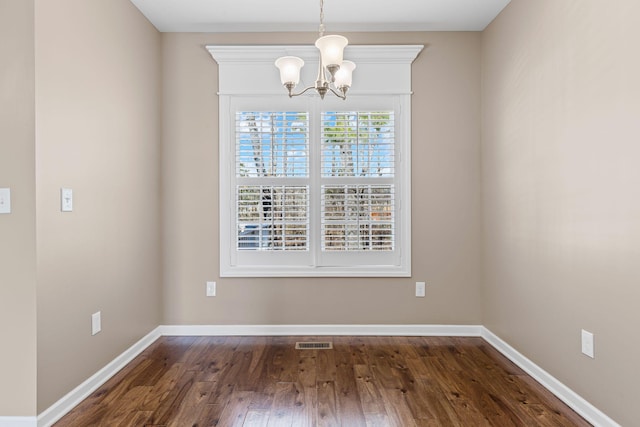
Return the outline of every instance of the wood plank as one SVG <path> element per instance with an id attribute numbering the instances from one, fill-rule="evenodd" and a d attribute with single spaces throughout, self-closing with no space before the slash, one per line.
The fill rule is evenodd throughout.
<path id="1" fill-rule="evenodd" d="M 362 405 L 358 395 L 358 387 L 356 383 L 355 373 L 353 364 L 354 360 L 359 362 L 363 360 L 362 355 L 357 352 L 353 352 L 350 346 L 338 343 L 335 347 L 336 373 L 335 390 L 337 398 L 339 420 L 345 425 L 352 427 L 366 427 Z"/>
<path id="2" fill-rule="evenodd" d="M 318 384 L 317 389 L 318 396 L 317 413 L 318 426 L 335 427 L 341 425 L 338 413 L 335 385 L 334 381 L 323 381 Z"/>
<path id="3" fill-rule="evenodd" d="M 294 384 L 290 382 L 279 382 L 277 385 L 270 416 L 267 425 L 270 427 L 291 427 L 293 422 L 293 417 L 292 410 L 295 404 L 296 396 L 296 389 Z"/>
<path id="4" fill-rule="evenodd" d="M 174 387 L 167 391 L 162 397 L 158 405 L 153 411 L 152 420 L 154 424 L 167 425 L 172 422 L 175 417 L 180 414 L 180 406 L 190 404 L 185 401 L 185 397 L 189 394 L 190 390 L 195 384 L 196 374 L 194 371 L 185 371 L 174 384 Z"/>
<path id="5" fill-rule="evenodd" d="M 451 366 L 446 366 L 440 358 L 432 358 L 423 358 L 423 361 L 434 375 L 433 377 L 442 391 L 442 397 L 447 400 L 452 409 L 452 413 L 451 417 L 455 417 L 456 421 L 463 426 L 472 425 L 480 420 L 486 419 L 476 406 L 477 402 L 473 402 L 473 396 L 468 393 L 467 385 L 459 383 L 459 378 L 455 375 L 459 370 L 453 362 Z"/>
<path id="6" fill-rule="evenodd" d="M 122 399 L 114 401 L 110 408 L 110 415 L 109 420 L 101 419 L 99 426 L 119 425 L 126 424 L 134 413 L 139 412 L 137 409 L 142 403 L 151 391 L 151 387 L 134 387 L 127 392 Z"/>
<path id="7" fill-rule="evenodd" d="M 365 413 L 365 423 L 367 427 L 388 427 L 392 425 L 390 422 L 388 417 L 386 413 L 382 414 Z"/>
<path id="8" fill-rule="evenodd" d="M 316 411 L 318 399 L 317 388 L 315 385 L 311 386 L 305 386 L 300 383 L 296 384 L 298 392 L 295 403 L 295 407 L 293 411 L 292 425 L 296 427 L 313 427 L 317 426 L 317 411 Z"/>
<path id="9" fill-rule="evenodd" d="M 234 391 L 230 398 L 228 403 L 223 410 L 219 420 L 219 426 L 239 427 L 243 426 L 253 396 L 253 392 L 247 391 Z M 183 426 L 188 424 L 182 424 Z"/>
<path id="10" fill-rule="evenodd" d="M 189 426 L 198 425 L 199 421 L 203 418 L 208 411 L 208 399 L 210 391 L 212 387 L 212 383 L 206 382 L 196 382 L 188 391 L 180 403 L 176 412 L 171 417 L 171 421 L 167 424 L 171 427 Z"/>
<path id="11" fill-rule="evenodd" d="M 317 379 L 319 382 L 330 381 L 335 381 L 337 377 L 336 369 L 335 352 L 330 350 L 311 350 L 316 353 L 317 373 Z"/>
<path id="12" fill-rule="evenodd" d="M 128 417 L 122 421 L 119 425 L 121 427 L 135 427 L 146 426 L 151 425 L 152 411 L 136 411 L 130 413 Z"/>
<path id="13" fill-rule="evenodd" d="M 382 387 L 380 391 L 387 415 L 390 421 L 390 425 L 408 427 L 417 427 L 416 421 L 411 412 L 404 397 L 404 393 L 398 389 L 389 389 Z"/>
<path id="14" fill-rule="evenodd" d="M 368 365 L 354 365 L 354 373 L 360 402 L 364 413 L 369 414 L 386 415 L 386 413 L 379 390 L 380 386 L 375 381 Z"/>
<path id="15" fill-rule="evenodd" d="M 244 426 L 249 427 L 267 427 L 270 413 L 270 409 L 249 409 L 246 416 Z"/>
<path id="16" fill-rule="evenodd" d="M 215 404 L 207 404 L 201 415 L 200 422 L 198 423 L 198 427 L 210 427 L 221 426 L 220 419 L 224 410 L 227 405 Z"/>

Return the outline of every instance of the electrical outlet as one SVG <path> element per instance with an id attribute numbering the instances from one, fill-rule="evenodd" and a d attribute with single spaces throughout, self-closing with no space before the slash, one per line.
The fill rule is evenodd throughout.
<path id="1" fill-rule="evenodd" d="M 99 311 L 95 313 L 93 313 L 91 318 L 92 328 L 92 335 L 95 335 L 101 331 L 101 312 Z"/>
<path id="2" fill-rule="evenodd" d="M 418 297 L 425 297 L 426 293 L 426 283 L 424 282 L 416 282 L 415 296 Z"/>
<path id="3" fill-rule="evenodd" d="M 208 281 L 206 284 L 206 296 L 211 297 L 215 297 L 216 295 L 216 282 L 212 281 Z"/>
<path id="4" fill-rule="evenodd" d="M 594 358 L 594 335 L 586 330 L 582 330 L 582 353 L 589 357 Z"/>

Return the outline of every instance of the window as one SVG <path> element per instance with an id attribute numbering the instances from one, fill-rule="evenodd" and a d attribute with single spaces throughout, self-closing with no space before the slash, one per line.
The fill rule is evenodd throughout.
<path id="1" fill-rule="evenodd" d="M 364 94 L 351 93 L 348 100 L 304 96 L 289 99 L 279 86 L 273 93 L 246 93 L 237 76 L 255 69 L 251 76 L 261 76 L 260 61 L 240 62 L 236 52 L 227 59 L 219 57 L 218 47 L 208 47 L 220 65 L 220 275 L 241 277 L 264 276 L 410 276 L 410 95 L 403 92 Z M 264 71 L 278 82 L 276 70 L 271 59 L 278 56 L 274 52 L 267 54 Z M 405 68 L 419 51 L 413 46 L 411 60 L 403 59 Z M 265 79 L 261 82 L 269 87 L 270 80 Z M 250 47 L 261 52 L 263 47 Z"/>

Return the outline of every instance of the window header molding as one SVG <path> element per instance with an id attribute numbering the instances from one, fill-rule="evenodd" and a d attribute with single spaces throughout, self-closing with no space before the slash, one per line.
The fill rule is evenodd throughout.
<path id="1" fill-rule="evenodd" d="M 219 95 L 259 95 L 274 94 L 286 96 L 280 83 L 279 72 L 274 63 L 278 57 L 290 55 L 301 57 L 306 63 L 302 69 L 300 86 L 312 85 L 317 75 L 318 59 L 317 47 L 309 45 L 209 45 L 205 47 L 219 65 Z M 358 67 L 354 73 L 354 84 L 349 93 L 350 95 L 389 94 L 411 94 L 411 65 L 423 48 L 423 45 L 353 45 L 346 48 L 344 57 L 357 63 Z"/>

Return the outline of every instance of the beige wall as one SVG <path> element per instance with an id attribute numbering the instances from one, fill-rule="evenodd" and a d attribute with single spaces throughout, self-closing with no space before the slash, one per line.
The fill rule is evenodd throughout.
<path id="1" fill-rule="evenodd" d="M 34 1 L 0 0 L 0 188 L 11 188 L 12 214 L 0 214 L 0 334 L 2 341 L 0 353 L 0 416 L 34 416 L 36 412 L 36 250 L 35 227 L 35 122 L 34 90 L 35 86 L 34 67 Z"/>
<path id="2" fill-rule="evenodd" d="M 38 411 L 43 411 L 157 326 L 161 322 L 160 174 L 161 36 L 128 0 L 103 0 L 87 2 L 82 0 L 37 0 L 35 13 L 36 35 L 37 186 L 38 316 Z M 71 187 L 74 192 L 74 212 L 60 213 L 59 187 Z M 102 333 L 91 337 L 91 314 L 100 310 L 102 314 Z"/>
<path id="3" fill-rule="evenodd" d="M 427 44 L 413 66 L 413 234 L 413 278 L 395 278 L 310 279 L 306 278 L 234 279 L 218 277 L 219 242 L 218 237 L 218 128 L 217 65 L 204 48 L 205 44 L 311 44 L 317 36 L 313 34 L 163 34 L 163 176 L 164 322 L 172 324 L 479 324 L 481 320 L 479 298 L 479 209 L 480 33 L 379 33 L 375 34 L 348 34 L 351 44 Z M 414 287 L 417 280 L 428 282 L 427 298 L 414 298 Z M 218 281 L 218 297 L 205 298 L 206 280 Z"/>
<path id="4" fill-rule="evenodd" d="M 484 324 L 534 361 L 622 425 L 637 425 L 638 370 L 637 363 L 640 346 L 637 335 L 640 313 L 637 307 L 640 296 L 640 166 L 640 57 L 638 53 L 640 3 L 635 0 L 604 2 L 599 0 L 541 1 L 514 0 L 483 34 L 482 47 L 483 92 L 482 151 L 484 222 Z M 592 360 L 580 353 L 580 328 L 594 332 L 596 358 Z"/>
<path id="5" fill-rule="evenodd" d="M 640 60 L 636 54 L 640 30 L 631 19 L 640 14 L 640 2 L 623 0 L 607 5 L 597 0 L 537 1 L 514 0 L 484 33 L 405 33 L 347 34 L 353 44 L 426 44 L 413 66 L 413 278 L 394 279 L 231 279 L 218 277 L 218 143 L 217 66 L 204 48 L 205 44 L 312 43 L 316 34 L 158 34 L 127 0 L 34 2 L 26 1 L 0 0 L 0 187 L 12 187 L 13 214 L 0 216 L 1 246 L 0 329 L 18 350 L 0 355 L 0 415 L 32 415 L 41 412 L 159 324 L 483 324 L 620 423 L 631 426 L 636 379 L 634 362 L 640 346 L 633 338 L 638 321 L 640 233 L 639 167 Z M 596 333 L 596 360 L 580 354 L 580 328 Z M 59 187 L 74 188 L 74 213 L 59 213 Z M 90 315 L 101 309 L 104 332 L 90 337 Z M 413 297 L 415 280 L 428 281 L 427 299 Z M 218 298 L 204 297 L 204 282 L 218 281 Z M 37 340 L 37 410 L 36 405 L 36 336 Z"/>

